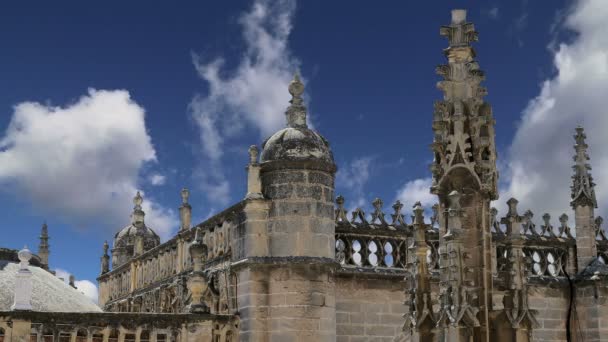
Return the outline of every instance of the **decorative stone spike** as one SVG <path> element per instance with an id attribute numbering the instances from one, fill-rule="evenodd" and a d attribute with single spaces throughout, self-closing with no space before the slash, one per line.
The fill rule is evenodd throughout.
<path id="1" fill-rule="evenodd" d="M 398 199 L 393 205 L 392 207 L 394 211 L 395 212 L 391 215 L 392 219 L 392 225 L 396 227 L 404 228 L 408 225 L 405 222 L 405 218 L 401 212 L 403 205 Z"/>
<path id="2" fill-rule="evenodd" d="M 590 172 L 591 167 L 588 161 L 590 159 L 587 150 L 588 146 L 585 141 L 586 137 L 583 127 L 579 126 L 576 129 L 576 134 L 574 135 L 575 143 L 574 148 L 576 152 L 574 157 L 575 165 L 573 166 L 574 174 L 572 177 L 573 181 L 571 188 L 571 204 L 573 208 L 588 205 L 597 208 L 597 202 L 594 189 L 595 185 Z"/>
<path id="3" fill-rule="evenodd" d="M 374 212 L 372 214 L 371 224 L 376 224 L 376 221 L 379 221 L 380 225 L 385 226 L 389 225 L 386 223 L 385 219 L 385 215 L 382 210 L 383 205 L 383 201 L 379 198 L 376 198 L 372 203 L 372 204 L 374 208 Z"/>
<path id="4" fill-rule="evenodd" d="M 339 195 L 336 199 L 336 203 L 338 207 L 335 210 L 335 219 L 336 223 L 341 224 L 348 224 L 349 222 L 347 217 L 347 213 L 344 207 L 345 200 L 343 196 Z"/>
<path id="5" fill-rule="evenodd" d="M 563 213 L 559 218 L 560 224 L 559 233 L 559 237 L 572 238 L 574 237 L 571 234 L 571 229 L 568 225 L 568 220 L 569 218 L 567 214 Z"/>

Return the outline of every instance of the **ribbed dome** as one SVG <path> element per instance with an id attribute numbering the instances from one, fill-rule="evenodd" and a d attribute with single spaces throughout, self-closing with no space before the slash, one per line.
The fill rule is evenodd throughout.
<path id="1" fill-rule="evenodd" d="M 115 248 L 120 247 L 125 247 L 134 245 L 137 236 L 142 236 L 144 240 L 144 249 L 147 250 L 155 247 L 160 244 L 160 238 L 152 229 L 148 227 L 142 222 L 141 225 L 137 224 L 132 224 L 125 227 L 121 230 L 115 235 L 114 246 Z"/>
<path id="2" fill-rule="evenodd" d="M 132 250 L 136 243 L 138 237 L 143 237 L 143 247 L 144 251 L 155 247 L 160 244 L 160 237 L 150 228 L 145 225 L 144 220 L 145 214 L 142 208 L 143 199 L 140 193 L 138 191 L 133 201 L 135 205 L 134 210 L 131 216 L 132 222 L 117 233 L 114 238 L 114 248 L 125 248 L 128 250 L 129 254 L 133 252 Z"/>
<path id="3" fill-rule="evenodd" d="M 261 156 L 261 162 L 277 160 L 317 160 L 334 163 L 333 155 L 330 149 L 328 141 L 319 134 L 307 128 L 299 128 L 287 127 L 273 134 L 263 145 L 263 150 Z"/>
<path id="4" fill-rule="evenodd" d="M 307 112 L 306 108 L 303 103 L 302 95 L 304 91 L 304 86 L 301 82 L 297 73 L 289 85 L 289 91 L 292 96 L 291 104 L 286 111 L 287 123 L 287 127 L 275 133 L 263 143 L 263 150 L 261 154 L 261 162 L 265 162 L 282 160 L 289 161 L 296 161 L 313 160 L 326 162 L 334 164 L 333 156 L 328 141 L 316 132 L 308 128 L 306 120 Z"/>

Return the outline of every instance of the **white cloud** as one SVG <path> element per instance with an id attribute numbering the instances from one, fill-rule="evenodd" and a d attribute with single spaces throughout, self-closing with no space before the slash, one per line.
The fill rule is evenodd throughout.
<path id="1" fill-rule="evenodd" d="M 430 189 L 432 182 L 432 178 L 423 178 L 410 181 L 408 181 L 397 193 L 396 199 L 400 201 L 404 204 L 404 208 L 412 208 L 417 201 L 420 201 L 423 207 L 428 211 L 431 207 L 431 206 L 437 202 L 437 196 L 430 193 Z"/>
<path id="2" fill-rule="evenodd" d="M 96 285 L 92 282 L 88 280 L 76 280 L 75 283 L 77 290 L 84 294 L 87 297 L 93 301 L 94 303 L 98 304 L 98 289 Z"/>
<path id="3" fill-rule="evenodd" d="M 189 105 L 192 115 L 200 130 L 200 136 L 206 165 L 198 175 L 203 188 L 211 201 L 225 203 L 229 201 L 230 186 L 222 170 L 222 158 L 226 144 L 247 126 L 258 130 L 261 136 L 268 136 L 285 125 L 284 113 L 290 98 L 287 87 L 299 62 L 291 56 L 288 47 L 288 38 L 292 28 L 292 21 L 295 8 L 295 1 L 291 0 L 274 1 L 266 0 L 256 0 L 249 11 L 240 18 L 245 45 L 245 49 L 242 58 L 235 69 L 227 75 L 224 69 L 224 59 L 220 57 L 210 62 L 205 62 L 200 56 L 194 55 L 193 60 L 198 74 L 208 84 L 209 90 L 207 94 L 195 96 Z"/>
<path id="4" fill-rule="evenodd" d="M 156 161 L 155 151 L 146 130 L 144 109 L 132 100 L 128 92 L 123 90 L 98 90 L 90 89 L 87 94 L 67 106 L 59 107 L 32 102 L 23 102 L 15 106 L 13 115 L 5 134 L 0 140 L 0 182 L 18 195 L 30 201 L 34 207 L 62 217 L 68 222 L 83 228 L 103 222 L 104 227 L 113 231 L 129 222 L 129 217 L 140 171 L 144 163 Z M 144 204 L 147 211 L 148 223 L 165 239 L 177 225 L 172 211 L 164 209 L 158 204 L 149 199 Z"/>
<path id="5" fill-rule="evenodd" d="M 77 290 L 82 293 L 92 301 L 96 304 L 98 304 L 98 289 L 95 283 L 88 280 L 75 280 L 74 284 Z M 68 271 L 61 269 L 55 269 L 55 275 L 59 278 L 63 279 L 64 282 L 69 285 L 69 280 L 71 273 Z"/>
<path id="6" fill-rule="evenodd" d="M 604 0 L 582 0 L 577 2 L 567 16 L 564 23 L 567 29 L 575 31 L 577 35 L 571 42 L 551 45 L 559 47 L 554 51 L 554 63 L 557 73 L 554 77 L 544 81 L 539 95 L 530 102 L 525 110 L 510 149 L 508 156 L 507 183 L 500 200 L 500 206 L 504 209 L 504 203 L 509 197 L 513 196 L 520 200 L 521 211 L 531 207 L 538 217 L 548 211 L 555 220 L 560 213 L 565 212 L 573 219 L 569 209 L 573 148 L 574 141 L 572 137 L 576 126 L 580 124 L 585 127 L 593 169 L 592 173 L 598 185 L 596 191 L 601 213 L 605 213 L 608 206 L 608 151 L 605 147 L 608 143 L 608 115 L 606 115 L 606 89 L 608 89 L 608 36 L 604 25 L 608 20 L 608 8 Z"/>
<path id="7" fill-rule="evenodd" d="M 151 174 L 148 178 L 151 185 L 158 186 L 164 185 L 166 181 L 166 177 L 164 175 L 158 174 Z"/>
<path id="8" fill-rule="evenodd" d="M 365 185 L 368 181 L 370 176 L 370 168 L 373 157 L 361 157 L 353 160 L 339 169 L 336 178 L 337 187 L 343 187 L 350 192 L 346 195 L 354 198 L 346 198 L 347 204 L 351 210 L 360 207 L 366 206 L 364 192 L 363 190 Z"/>

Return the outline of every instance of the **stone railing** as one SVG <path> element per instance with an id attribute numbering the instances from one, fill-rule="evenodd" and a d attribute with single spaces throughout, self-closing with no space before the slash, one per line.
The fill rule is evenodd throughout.
<path id="1" fill-rule="evenodd" d="M 232 243 L 231 238 L 235 233 L 237 218 L 243 203 L 239 203 L 191 228 L 180 232 L 172 239 L 131 259 L 126 263 L 102 275 L 98 279 L 100 286 L 100 303 L 106 310 L 127 312 L 181 312 L 187 301 L 186 275 L 193 270 L 193 263 L 189 253 L 189 247 L 192 243 L 197 229 L 203 242 L 207 247 L 207 254 L 203 257 L 206 269 L 229 261 L 232 253 Z"/>
<path id="2" fill-rule="evenodd" d="M 393 212 L 388 219 L 383 210 L 383 201 L 376 198 L 372 203 L 374 210 L 368 217 L 360 207 L 349 213 L 344 207 L 345 201 L 341 195 L 336 199 L 335 220 L 336 224 L 335 245 L 336 259 L 345 271 L 371 272 L 380 273 L 401 273 L 406 271 L 408 247 L 411 243 L 412 232 L 413 228 L 402 213 L 403 205 L 398 201 L 392 206 Z M 430 270 L 438 269 L 438 233 L 434 227 L 434 219 L 431 224 L 426 225 L 427 244 L 429 245 L 429 252 L 427 258 Z"/>
<path id="3" fill-rule="evenodd" d="M 526 275 L 532 280 L 548 280 L 565 278 L 567 273 L 572 275 L 575 271 L 574 260 L 574 251 L 576 247 L 576 241 L 572 234 L 571 229 L 568 225 L 568 215 L 562 214 L 559 219 L 560 225 L 555 228 L 551 223 L 551 218 L 549 214 L 542 215 L 543 224 L 537 225 L 533 219 L 533 213 L 529 210 L 519 217 L 520 223 L 520 231 L 512 231 L 505 219 L 498 221 L 496 209 L 493 208 L 491 214 L 491 228 L 493 236 L 493 240 L 496 250 L 496 266 L 498 272 L 506 271 L 511 258 L 509 245 L 514 238 L 522 240 Z"/>
<path id="4" fill-rule="evenodd" d="M 52 342 L 56 341 L 63 342 L 180 342 L 192 341 L 223 342 L 232 342 L 238 340 L 239 325 L 238 319 L 231 316 L 227 316 L 203 314 L 152 314 L 110 313 L 66 313 L 50 312 L 12 311 L 10 312 L 0 312 L 0 340 L 11 341 Z"/>

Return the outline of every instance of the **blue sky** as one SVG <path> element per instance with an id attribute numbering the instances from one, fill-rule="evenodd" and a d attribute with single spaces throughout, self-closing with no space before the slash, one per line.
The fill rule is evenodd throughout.
<path id="1" fill-rule="evenodd" d="M 593 163 L 608 166 L 608 155 L 598 148 L 607 142 L 601 133 L 608 123 L 601 110 L 608 78 L 608 44 L 602 23 L 608 16 L 600 0 L 562 1 L 474 1 L 386 2 L 379 6 L 363 1 L 254 1 L 157 3 L 105 2 L 96 4 L 77 2 L 1 5 L 0 36 L 3 52 L 0 58 L 0 163 L 1 247 L 37 246 L 40 226 L 45 219 L 49 226 L 52 266 L 72 272 L 79 279 L 94 280 L 98 273 L 102 243 L 128 222 L 135 188 L 145 192 L 147 223 L 165 237 L 176 231 L 180 188 L 190 187 L 195 223 L 241 199 L 245 192 L 247 148 L 283 125 L 283 112 L 290 97 L 285 87 L 294 71 L 299 68 L 306 84 L 306 95 L 311 123 L 330 141 L 339 169 L 337 192 L 344 194 L 350 207 L 367 204 L 379 196 L 387 205 L 398 198 L 410 203 L 417 197 L 429 205 L 428 185 L 433 101 L 440 99 L 434 67 L 445 62 L 442 52 L 447 43 L 439 34 L 439 27 L 449 23 L 451 8 L 466 8 L 480 35 L 476 48 L 497 122 L 497 141 L 504 203 L 511 194 L 538 211 L 567 211 L 572 133 L 577 122 L 587 126 Z M 596 179 L 608 178 L 608 171 L 595 171 Z M 597 197 L 605 199 L 600 187 Z"/>

